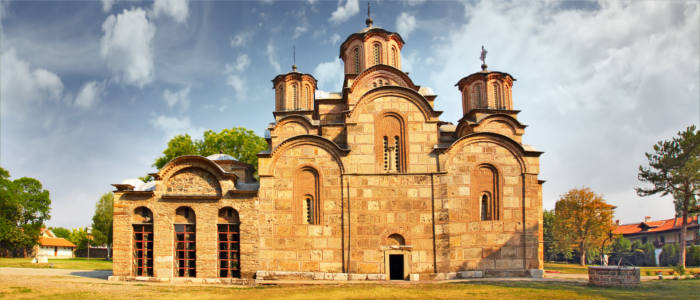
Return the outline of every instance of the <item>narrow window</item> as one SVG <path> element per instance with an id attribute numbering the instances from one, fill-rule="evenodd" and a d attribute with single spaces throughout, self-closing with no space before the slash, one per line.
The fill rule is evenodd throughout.
<path id="1" fill-rule="evenodd" d="M 154 242 L 152 213 L 147 207 L 139 207 L 134 211 L 134 215 L 132 219 L 133 235 L 134 233 L 133 239 L 134 243 L 133 248 L 133 256 L 134 276 L 153 276 L 153 254 Z"/>
<path id="2" fill-rule="evenodd" d="M 359 48 L 355 48 L 354 51 L 354 60 L 355 74 L 360 73 L 360 61 L 359 52 Z"/>
<path id="3" fill-rule="evenodd" d="M 482 194 L 481 205 L 481 220 L 491 220 L 490 213 L 489 203 L 489 199 L 487 195 L 485 193 L 483 196 Z"/>
<path id="4" fill-rule="evenodd" d="M 399 136 L 395 136 L 394 138 L 395 146 L 394 152 L 395 162 L 395 170 L 397 170 L 397 171 L 401 169 L 400 166 L 401 166 L 400 161 L 400 140 Z"/>
<path id="5" fill-rule="evenodd" d="M 297 220 L 298 224 L 321 224 L 321 216 L 323 207 L 320 201 L 319 174 L 313 167 L 303 167 L 299 169 L 294 177 L 294 206 L 297 213 Z"/>
<path id="6" fill-rule="evenodd" d="M 219 273 L 219 277 L 226 278 L 240 278 L 240 223 L 238 214 L 234 209 L 227 207 L 220 209 L 217 227 L 218 231 L 218 242 L 219 246 L 218 251 Z"/>
<path id="7" fill-rule="evenodd" d="M 389 153 L 388 140 L 387 136 L 384 136 L 383 139 L 384 158 L 384 170 L 387 171 L 389 170 Z"/>
<path id="8" fill-rule="evenodd" d="M 380 45 L 378 44 L 374 44 L 374 48 L 373 46 L 374 52 L 374 63 L 375 65 L 380 64 L 380 54 L 381 56 L 380 49 Z"/>
<path id="9" fill-rule="evenodd" d="M 494 97 L 494 101 L 498 109 L 502 109 L 503 107 L 502 101 L 501 98 L 500 86 L 496 83 L 493 83 Z"/>
<path id="10" fill-rule="evenodd" d="M 303 205 L 304 203 L 304 219 L 306 224 L 315 224 L 314 215 L 314 203 L 313 199 L 311 195 L 306 195 L 305 198 Z"/>
<path id="11" fill-rule="evenodd" d="M 481 86 L 480 84 L 476 84 L 473 88 L 473 101 L 475 105 L 475 108 L 482 108 L 483 105 L 482 100 Z"/>
<path id="12" fill-rule="evenodd" d="M 298 93 L 296 85 L 292 85 L 292 90 L 293 106 L 293 110 L 298 110 L 298 98 L 297 93 Z"/>
<path id="13" fill-rule="evenodd" d="M 391 65 L 397 68 L 398 68 L 397 63 L 397 53 L 396 48 L 393 47 L 391 48 L 392 52 L 392 60 Z"/>
<path id="14" fill-rule="evenodd" d="M 313 108 L 312 95 L 310 92 L 309 86 L 306 86 L 305 89 L 305 98 L 307 102 L 307 110 L 312 110 Z"/>
<path id="15" fill-rule="evenodd" d="M 196 277 L 196 229 L 194 212 L 188 207 L 181 207 L 176 210 L 176 224 L 174 224 L 175 238 L 175 271 L 177 277 Z"/>

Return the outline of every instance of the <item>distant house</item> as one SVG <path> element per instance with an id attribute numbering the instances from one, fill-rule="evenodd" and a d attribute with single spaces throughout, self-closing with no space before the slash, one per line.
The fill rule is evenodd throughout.
<path id="1" fill-rule="evenodd" d="M 638 223 L 618 225 L 613 232 L 613 234 L 620 234 L 631 241 L 639 240 L 643 243 L 652 242 L 657 249 L 668 243 L 679 243 L 682 222 L 682 218 L 676 218 L 654 221 L 650 220 L 650 217 L 646 217 L 644 222 Z M 700 244 L 700 224 L 697 216 L 688 217 L 688 223 L 686 235 L 686 244 Z"/>
<path id="2" fill-rule="evenodd" d="M 41 232 L 41 236 L 39 237 L 38 244 L 35 249 L 35 254 L 55 258 L 72 258 L 75 250 L 77 246 L 71 242 L 63 238 L 56 237 L 54 233 L 50 230 L 42 228 Z"/>

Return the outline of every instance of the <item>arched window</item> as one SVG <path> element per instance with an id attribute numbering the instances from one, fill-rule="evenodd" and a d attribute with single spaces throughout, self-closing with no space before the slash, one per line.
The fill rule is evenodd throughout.
<path id="1" fill-rule="evenodd" d="M 502 95 L 501 91 L 500 86 L 499 84 L 494 82 L 493 84 L 494 98 L 495 106 L 499 109 L 503 109 L 504 107 L 501 96 Z"/>
<path id="2" fill-rule="evenodd" d="M 305 91 L 304 98 L 306 101 L 306 109 L 308 110 L 312 110 L 313 108 L 312 94 L 310 93 L 310 89 L 308 85 L 306 86 L 305 87 Z"/>
<path id="3" fill-rule="evenodd" d="M 484 193 L 481 198 L 481 204 L 480 202 L 481 210 L 481 220 L 491 220 L 490 200 L 488 194 Z"/>
<path id="4" fill-rule="evenodd" d="M 380 45 L 378 44 L 374 44 L 373 47 L 373 53 L 374 61 L 374 65 L 376 65 L 381 63 L 381 54 Z"/>
<path id="5" fill-rule="evenodd" d="M 393 113 L 386 113 L 376 125 L 377 139 L 377 145 L 381 145 L 381 152 L 377 152 L 378 162 L 382 161 L 382 170 L 385 172 L 405 172 L 406 168 L 406 153 L 405 128 L 403 120 L 400 115 Z"/>
<path id="6" fill-rule="evenodd" d="M 153 220 L 153 215 L 149 208 L 143 207 L 139 207 L 134 210 L 132 218 L 133 236 L 133 272 L 135 276 L 153 276 L 153 251 L 154 247 Z"/>
<path id="7" fill-rule="evenodd" d="M 500 220 L 500 188 L 498 172 L 492 165 L 482 165 L 473 170 L 470 189 L 474 188 L 474 205 L 473 210 L 480 213 L 478 219 L 483 221 L 488 220 Z"/>
<path id="8" fill-rule="evenodd" d="M 298 219 L 300 224 L 320 224 L 322 217 L 322 207 L 320 199 L 319 174 L 313 167 L 303 167 L 298 170 L 294 179 L 294 200 Z"/>
<path id="9" fill-rule="evenodd" d="M 389 246 L 405 246 L 406 244 L 404 237 L 402 235 L 396 233 L 389 235 L 388 238 L 387 238 Z"/>
<path id="10" fill-rule="evenodd" d="M 360 73 L 360 61 L 359 48 L 355 48 L 353 52 L 354 52 L 354 73 Z"/>
<path id="11" fill-rule="evenodd" d="M 396 48 L 392 46 L 391 51 L 391 65 L 394 67 L 398 68 L 397 57 L 397 53 Z"/>
<path id="12" fill-rule="evenodd" d="M 236 278 L 240 278 L 240 222 L 238 212 L 229 206 L 219 209 L 217 226 L 218 234 L 218 251 L 219 273 L 219 277 L 226 278 L 232 277 Z"/>
<path id="13" fill-rule="evenodd" d="M 279 94 L 279 106 L 278 110 L 282 111 L 286 109 L 286 105 L 285 100 L 286 102 L 284 91 L 284 87 L 281 83 L 278 88 Z"/>
<path id="14" fill-rule="evenodd" d="M 175 260 L 175 276 L 180 277 L 196 277 L 196 220 L 194 211 L 188 207 L 178 207 L 176 212 L 174 228 L 175 234 Z"/>
<path id="15" fill-rule="evenodd" d="M 482 108 L 484 105 L 482 98 L 482 95 L 481 84 L 475 84 L 472 88 L 472 92 L 473 102 L 474 108 Z"/>
<path id="16" fill-rule="evenodd" d="M 292 93 L 293 105 L 292 103 L 293 110 L 297 110 L 299 109 L 298 102 L 298 91 L 297 86 L 298 85 L 294 84 L 292 86 Z"/>

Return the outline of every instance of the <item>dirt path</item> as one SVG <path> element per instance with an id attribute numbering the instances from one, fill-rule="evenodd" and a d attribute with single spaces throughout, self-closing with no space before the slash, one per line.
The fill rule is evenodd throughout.
<path id="1" fill-rule="evenodd" d="M 0 276 L 71 276 L 94 279 L 107 280 L 108 276 L 112 276 L 112 271 L 98 270 L 86 270 L 64 269 L 36 268 L 16 268 L 2 267 L 0 270 Z"/>

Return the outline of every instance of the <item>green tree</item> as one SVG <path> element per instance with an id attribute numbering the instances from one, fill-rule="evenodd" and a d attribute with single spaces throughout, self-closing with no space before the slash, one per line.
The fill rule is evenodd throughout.
<path id="1" fill-rule="evenodd" d="M 596 194 L 588 188 L 573 189 L 562 196 L 555 206 L 555 213 L 556 217 L 554 221 L 553 234 L 559 248 L 564 249 L 576 249 L 580 255 L 580 265 L 586 265 L 586 253 L 592 248 L 599 248 L 612 230 L 612 221 L 613 211 L 615 207 L 606 203 L 602 197 Z"/>
<path id="2" fill-rule="evenodd" d="M 69 239 L 72 243 L 76 245 L 78 250 L 87 248 L 88 242 L 87 228 L 82 228 L 78 227 L 80 228 L 73 228 L 70 235 Z"/>
<path id="3" fill-rule="evenodd" d="M 112 192 L 104 193 L 97 203 L 95 209 L 92 226 L 93 227 L 92 234 L 94 241 L 93 243 L 97 245 L 107 245 L 109 250 L 108 257 L 110 257 L 113 240 L 113 202 L 114 196 Z"/>
<path id="4" fill-rule="evenodd" d="M 10 173 L 6 170 L 0 167 L 0 249 L 4 254 L 21 255 L 26 256 L 28 251 L 37 244 L 40 231 L 43 226 L 44 222 L 50 218 L 49 212 L 51 203 L 48 191 L 43 189 L 41 183 L 37 180 L 32 178 L 24 177 L 11 181 L 9 179 Z"/>
<path id="5" fill-rule="evenodd" d="M 645 153 L 649 167 L 639 166 L 638 180 L 654 185 L 650 188 L 637 187 L 636 191 L 639 196 L 648 196 L 656 194 L 673 195 L 676 213 L 682 217 L 679 256 L 679 264 L 685 268 L 686 254 L 686 241 L 687 222 L 691 209 L 697 205 L 697 199 L 700 194 L 700 135 L 693 124 L 685 130 L 678 132 L 678 136 L 671 139 L 660 141 L 654 145 L 652 153 Z"/>
<path id="6" fill-rule="evenodd" d="M 49 227 L 49 229 L 53 232 L 56 237 L 62 238 L 69 239 L 71 232 L 69 229 L 61 227 Z"/>
<path id="7" fill-rule="evenodd" d="M 544 253 L 544 259 L 548 261 L 554 260 L 554 259 L 560 252 L 556 244 L 554 237 L 553 230 L 555 215 L 553 210 L 543 210 L 543 231 Z"/>
<path id="8" fill-rule="evenodd" d="M 193 140 L 188 134 L 175 136 L 168 142 L 168 146 L 163 152 L 163 156 L 157 158 L 152 166 L 160 169 L 171 160 L 179 156 L 186 155 L 197 155 L 206 156 L 222 152 L 232 156 L 239 161 L 250 164 L 257 170 L 257 153 L 267 148 L 267 143 L 264 138 L 258 136 L 252 131 L 239 126 L 235 128 L 225 129 L 218 133 L 211 130 L 204 131 L 203 140 Z M 148 178 L 145 177 L 141 179 L 148 182 Z"/>

